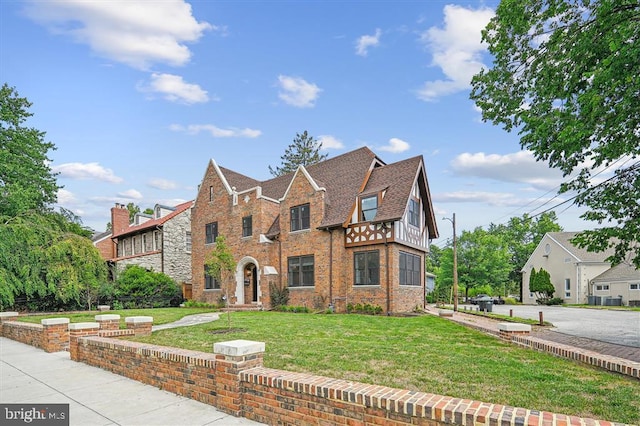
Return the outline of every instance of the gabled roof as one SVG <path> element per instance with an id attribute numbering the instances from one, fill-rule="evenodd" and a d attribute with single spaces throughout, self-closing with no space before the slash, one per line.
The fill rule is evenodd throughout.
<path id="1" fill-rule="evenodd" d="M 610 282 L 631 280 L 634 281 L 640 281 L 640 271 L 633 265 L 626 263 L 621 263 L 604 272 L 596 277 L 592 279 L 592 282 Z"/>
<path id="2" fill-rule="evenodd" d="M 606 259 L 614 253 L 614 249 L 609 248 L 603 252 L 590 252 L 585 249 L 574 246 L 570 240 L 579 232 L 551 232 L 546 234 L 550 238 L 561 246 L 574 257 L 578 262 L 597 262 L 606 263 Z"/>
<path id="3" fill-rule="evenodd" d="M 112 238 L 114 238 L 139 232 L 143 230 L 152 229 L 162 225 L 171 219 L 182 213 L 193 206 L 193 201 L 189 201 L 184 203 L 183 203 L 176 206 L 174 211 L 160 218 L 156 219 L 149 220 L 139 225 L 129 227 L 122 232 L 121 233 L 112 235 Z"/>
<path id="4" fill-rule="evenodd" d="M 98 243 L 98 242 L 110 237 L 111 235 L 111 231 L 106 231 L 98 233 L 97 232 L 92 235 L 92 239 L 91 237 L 93 243 Z"/>
<path id="5" fill-rule="evenodd" d="M 373 169 L 370 177 L 361 194 L 365 194 L 386 191 L 383 199 L 378 207 L 377 213 L 373 221 L 378 222 L 399 220 L 404 215 L 417 178 L 424 204 L 426 220 L 431 238 L 437 238 L 438 234 L 433 214 L 429 208 L 430 196 L 423 163 L 422 156 L 417 156 L 408 159 Z"/>
<path id="6" fill-rule="evenodd" d="M 218 168 L 230 186 L 235 187 L 237 192 L 242 192 L 258 186 L 262 187 L 262 195 L 273 200 L 282 200 L 297 173 L 302 172 L 318 189 L 325 190 L 325 214 L 319 227 L 326 228 L 342 226 L 349 218 L 359 195 L 365 191 L 373 191 L 376 187 L 388 190 L 375 221 L 397 220 L 404 214 L 414 183 L 417 178 L 426 203 L 430 203 L 430 198 L 423 161 L 421 156 L 387 165 L 366 146 L 318 163 L 300 168 L 294 172 L 261 182 L 222 167 Z M 425 211 L 430 234 L 435 238 L 437 233 L 433 212 Z M 279 217 L 272 226 L 267 235 L 274 236 L 279 232 Z"/>

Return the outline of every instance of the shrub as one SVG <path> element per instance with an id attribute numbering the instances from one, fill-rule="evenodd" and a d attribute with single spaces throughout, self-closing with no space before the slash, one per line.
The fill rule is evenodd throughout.
<path id="1" fill-rule="evenodd" d="M 289 290 L 287 286 L 282 287 L 277 286 L 274 281 L 270 281 L 269 286 L 271 305 L 273 309 L 277 309 L 279 307 L 288 305 L 289 299 Z"/>
<path id="2" fill-rule="evenodd" d="M 305 306 L 293 306 L 281 305 L 277 307 L 274 309 L 281 312 L 300 313 L 310 313 L 311 311 L 312 310 Z"/>
<path id="3" fill-rule="evenodd" d="M 548 306 L 555 305 L 561 305 L 563 304 L 563 300 L 560 298 L 556 297 L 554 298 L 548 299 L 545 303 L 545 305 L 550 305 Z"/>
<path id="4" fill-rule="evenodd" d="M 180 287 L 171 278 L 164 274 L 150 271 L 136 265 L 129 265 L 120 275 L 114 285 L 114 298 L 122 304 L 126 308 L 138 308 L 161 307 L 178 306 L 182 301 L 182 296 Z"/>
<path id="5" fill-rule="evenodd" d="M 347 306 L 347 313 L 352 313 L 372 315 L 377 315 L 382 313 L 383 311 L 382 307 L 375 305 L 368 304 L 361 305 L 363 304 L 358 303 L 354 305 L 349 303 Z"/>

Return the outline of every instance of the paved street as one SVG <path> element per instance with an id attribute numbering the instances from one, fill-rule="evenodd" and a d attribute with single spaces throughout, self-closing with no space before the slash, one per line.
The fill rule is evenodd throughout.
<path id="1" fill-rule="evenodd" d="M 493 312 L 500 314 L 508 315 L 511 309 L 515 317 L 539 319 L 539 312 L 543 312 L 544 320 L 553 323 L 555 331 L 563 334 L 633 347 L 640 348 L 640 312 L 636 311 L 612 310 L 555 306 L 521 305 L 493 305 Z"/>

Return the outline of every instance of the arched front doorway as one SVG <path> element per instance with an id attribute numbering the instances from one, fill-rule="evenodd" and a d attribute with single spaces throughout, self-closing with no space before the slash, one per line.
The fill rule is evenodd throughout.
<path id="1" fill-rule="evenodd" d="M 236 272 L 236 304 L 257 304 L 260 302 L 259 273 L 259 265 L 256 259 L 249 257 L 244 257 L 238 264 Z"/>

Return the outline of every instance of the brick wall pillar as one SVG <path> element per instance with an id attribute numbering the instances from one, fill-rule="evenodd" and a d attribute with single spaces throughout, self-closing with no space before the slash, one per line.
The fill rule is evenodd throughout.
<path id="1" fill-rule="evenodd" d="M 217 402 L 217 408 L 222 411 L 237 417 L 242 416 L 243 402 L 240 378 L 240 373 L 245 370 L 263 366 L 263 357 L 265 349 L 265 343 L 245 340 L 237 340 L 233 341 L 214 343 L 214 353 L 216 357 L 215 371 Z"/>
<path id="2" fill-rule="evenodd" d="M 120 327 L 120 315 L 116 314 L 102 314 L 100 315 L 95 315 L 95 320 L 100 326 L 100 330 L 118 330 Z"/>
<path id="3" fill-rule="evenodd" d="M 531 331 L 531 325 L 518 323 L 498 323 L 499 334 L 500 338 L 508 341 L 512 341 L 512 336 L 517 335 L 528 335 Z"/>
<path id="4" fill-rule="evenodd" d="M 43 327 L 42 345 L 42 349 L 48 352 L 58 352 L 67 350 L 69 346 L 69 326 L 70 320 L 67 318 L 52 318 L 50 319 L 42 319 L 41 323 Z"/>
<path id="5" fill-rule="evenodd" d="M 79 351 L 79 339 L 88 336 L 97 336 L 99 332 L 100 326 L 97 322 L 88 322 L 84 323 L 73 323 L 69 324 L 69 339 L 70 345 L 69 349 L 70 353 L 70 358 L 75 361 L 82 362 L 83 359 Z"/>
<path id="6" fill-rule="evenodd" d="M 152 332 L 153 317 L 149 316 L 135 316 L 133 317 L 126 317 L 125 321 L 127 329 L 133 329 L 136 336 L 146 336 L 151 334 Z"/>
<path id="7" fill-rule="evenodd" d="M 2 328 L 2 324 L 3 322 L 15 320 L 19 315 L 19 313 L 17 312 L 9 311 L 7 312 L 0 312 L 0 336 L 4 336 Z"/>

